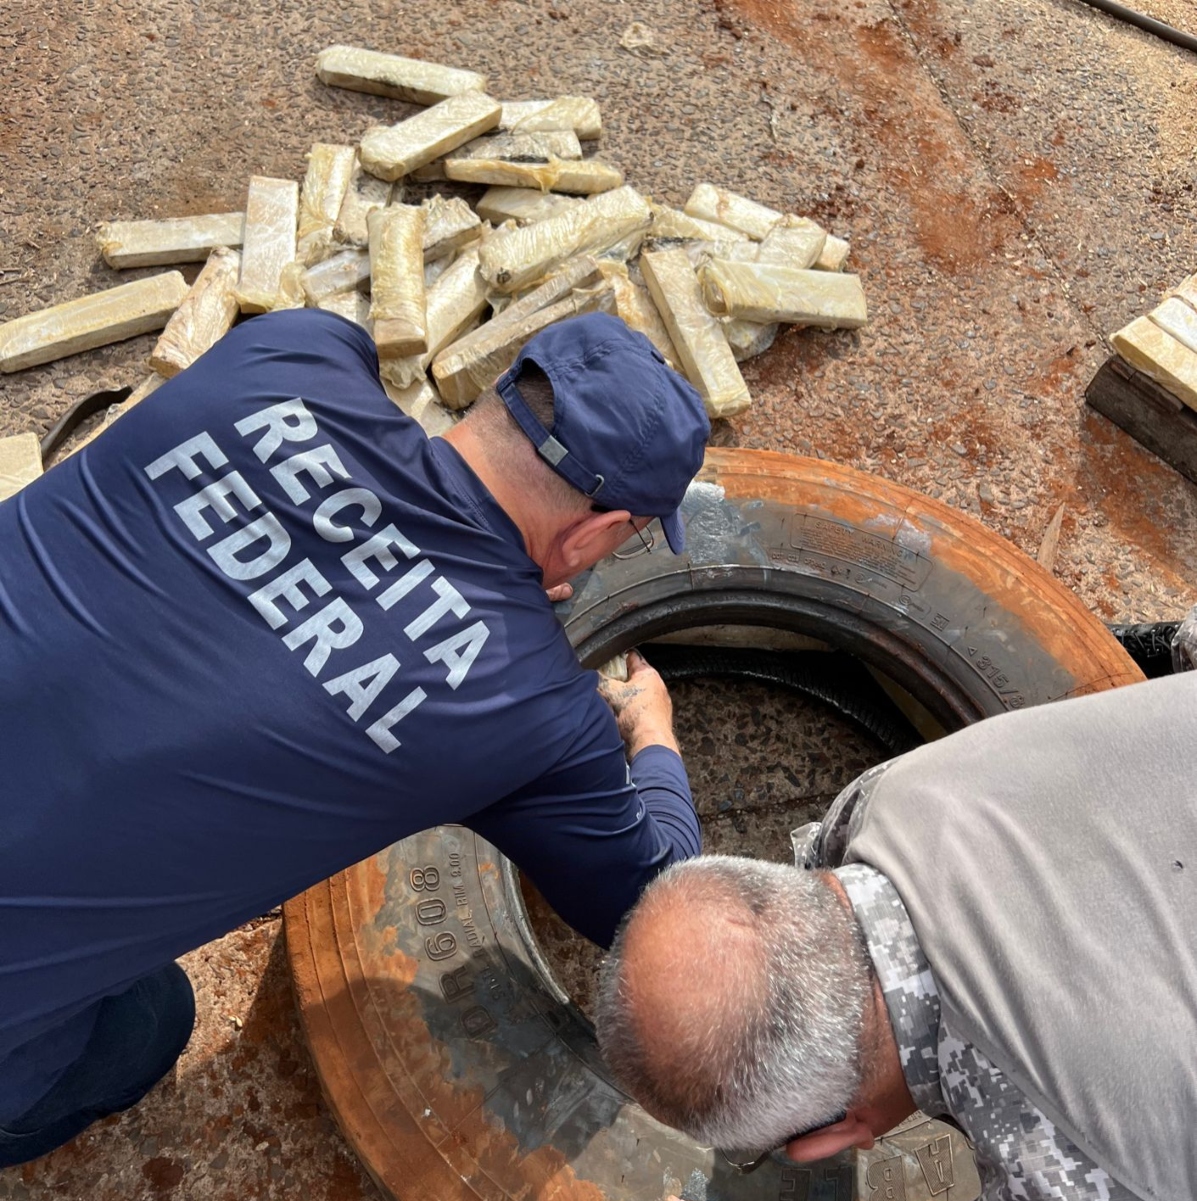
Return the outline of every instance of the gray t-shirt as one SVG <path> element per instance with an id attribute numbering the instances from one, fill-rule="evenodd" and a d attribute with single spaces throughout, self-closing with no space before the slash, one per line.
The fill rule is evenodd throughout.
<path id="1" fill-rule="evenodd" d="M 1197 1107 L 1197 788 L 1190 762 L 1197 740 L 1197 672 L 993 718 L 895 760 L 876 775 L 851 813 L 833 810 L 823 836 L 831 862 L 863 862 L 880 871 L 897 888 L 937 983 L 944 1022 L 1006 1074 L 1081 1151 L 1144 1201 L 1187 1201 L 1197 1195 L 1197 1143 L 1190 1130 Z"/>

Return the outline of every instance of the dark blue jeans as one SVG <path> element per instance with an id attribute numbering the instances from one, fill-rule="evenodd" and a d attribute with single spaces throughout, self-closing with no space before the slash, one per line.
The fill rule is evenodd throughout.
<path id="1" fill-rule="evenodd" d="M 82 1055 L 66 1069 L 54 1086 L 26 1114 L 0 1127 L 0 1168 L 17 1165 L 39 1157 L 70 1140 L 96 1120 L 134 1105 L 166 1074 L 185 1048 L 194 1026 L 195 1009 L 192 988 L 184 971 L 173 963 L 136 981 L 123 993 L 100 1001 L 95 1027 Z"/>

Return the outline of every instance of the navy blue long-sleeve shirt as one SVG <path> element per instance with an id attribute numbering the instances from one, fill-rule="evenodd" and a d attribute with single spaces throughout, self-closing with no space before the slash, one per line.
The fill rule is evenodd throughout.
<path id="1" fill-rule="evenodd" d="M 449 443 L 425 436 L 383 393 L 372 343 L 358 326 L 312 310 L 265 315 L 242 325 L 85 449 L 0 506 L 0 1123 L 24 1110 L 83 1047 L 99 998 L 416 830 L 454 821 L 474 828 L 519 864 L 569 923 L 602 945 L 650 878 L 670 862 L 699 852 L 699 832 L 680 758 L 659 746 L 640 752 L 629 770 L 614 719 L 563 634 L 517 528 Z"/>

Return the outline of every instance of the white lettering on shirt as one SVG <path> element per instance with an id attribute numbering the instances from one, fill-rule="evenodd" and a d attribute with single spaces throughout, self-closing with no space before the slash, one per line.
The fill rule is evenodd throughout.
<path id="1" fill-rule="evenodd" d="M 342 557 L 342 563 L 363 587 L 370 591 L 380 580 L 365 564 L 367 559 L 373 558 L 387 571 L 392 570 L 398 561 L 388 548 L 393 545 L 399 548 L 407 558 L 414 558 L 419 552 L 418 548 L 392 525 L 388 524 L 383 529 L 345 553 Z"/>
<path id="2" fill-rule="evenodd" d="M 335 476 L 343 480 L 350 477 L 332 445 L 327 445 L 299 453 L 270 468 L 271 473 L 292 501 L 299 505 L 310 499 L 310 493 L 297 478 L 300 472 L 308 474 L 320 489 L 329 485 Z"/>
<path id="3" fill-rule="evenodd" d="M 401 576 L 398 580 L 376 598 L 377 602 L 384 610 L 388 610 L 434 571 L 431 561 L 427 559 L 422 559 Z"/>
<path id="4" fill-rule="evenodd" d="M 259 429 L 266 429 L 267 433 L 252 448 L 260 461 L 267 462 L 273 453 L 286 441 L 307 441 L 316 436 L 317 423 L 299 397 L 269 407 L 236 422 L 234 428 L 244 437 Z"/>
<path id="5" fill-rule="evenodd" d="M 429 662 L 444 662 L 450 669 L 447 676 L 447 682 L 450 688 L 456 690 L 463 680 L 489 636 L 490 631 L 484 622 L 478 621 L 424 652 Z"/>
<path id="6" fill-rule="evenodd" d="M 404 632 L 409 639 L 416 640 L 429 630 L 433 624 L 451 610 L 457 618 L 463 618 L 470 612 L 470 606 L 456 589 L 441 576 L 432 582 L 432 588 L 438 595 L 438 599 L 419 616 L 405 626 Z"/>
<path id="7" fill-rule="evenodd" d="M 359 639 L 363 631 L 363 625 L 359 617 L 342 598 L 336 597 L 283 638 L 284 646 L 293 651 L 311 640 L 314 644 L 304 661 L 304 666 L 311 675 L 318 676 L 333 650 L 340 650 L 353 644 Z"/>
<path id="8" fill-rule="evenodd" d="M 195 456 L 202 455 L 213 470 L 228 464 L 228 459 L 206 431 L 194 436 L 152 462 L 144 469 L 151 480 L 156 480 L 172 468 L 178 468 L 188 480 L 197 478 L 204 470 L 195 462 Z"/>
<path id="9" fill-rule="evenodd" d="M 249 525 L 232 533 L 208 549 L 209 554 L 223 573 L 230 578 L 241 580 L 256 579 L 277 567 L 286 558 L 291 546 L 291 537 L 274 514 L 268 512 Z M 257 543 L 266 538 L 268 543 L 255 558 L 247 561 L 237 557 L 240 552 Z"/>
<path id="10" fill-rule="evenodd" d="M 237 510 L 227 498 L 231 495 L 237 496 L 246 511 L 260 507 L 262 502 L 238 471 L 233 471 L 173 507 L 188 529 L 197 540 L 202 541 L 213 533 L 213 529 L 202 515 L 204 509 L 211 508 L 226 525 L 236 514 Z"/>
<path id="11" fill-rule="evenodd" d="M 331 590 L 331 585 L 311 562 L 306 558 L 285 572 L 249 595 L 249 602 L 266 621 L 270 628 L 276 630 L 290 620 L 274 602 L 278 599 L 284 599 L 297 612 L 307 607 L 310 598 L 302 594 L 299 584 L 307 583 L 316 597 L 323 596 Z"/>
<path id="12" fill-rule="evenodd" d="M 349 526 L 335 524 L 331 517 L 348 506 L 358 506 L 363 510 L 362 523 L 371 528 L 381 514 L 381 503 L 375 494 L 364 488 L 349 488 L 336 493 L 321 504 L 313 517 L 313 524 L 317 533 L 327 541 L 340 542 L 352 540 L 353 532 Z"/>
<path id="13" fill-rule="evenodd" d="M 332 695 L 342 694 L 350 698 L 351 703 L 347 711 L 352 721 L 357 722 L 386 686 L 399 668 L 399 662 L 392 654 L 388 653 L 323 684 L 324 689 Z"/>
<path id="14" fill-rule="evenodd" d="M 310 602 L 300 590 L 299 584 L 308 584 L 315 596 L 321 597 L 333 587 L 316 568 L 309 558 L 305 558 L 254 592 L 250 592 L 250 602 L 272 630 L 287 625 L 289 619 L 274 602 L 280 599 L 285 600 L 297 614 L 300 609 L 306 609 Z"/>
<path id="15" fill-rule="evenodd" d="M 367 735 L 388 755 L 402 744 L 390 732 L 391 728 L 406 716 L 427 697 L 423 688 L 417 687 L 407 694 L 397 705 L 376 721 L 366 731 Z"/>
<path id="16" fill-rule="evenodd" d="M 387 612 L 428 580 L 436 598 L 401 627 L 407 640 L 418 641 L 451 615 L 461 621 L 472 609 L 456 586 L 435 572 L 433 561 L 391 523 L 366 536 L 384 514 L 382 500 L 366 487 L 349 486 L 323 499 L 312 514 L 312 530 L 328 543 L 356 543 L 339 556 L 345 571 L 365 593 L 378 587 L 381 573 L 393 573 L 405 559 L 408 567 L 374 599 Z M 172 506 L 180 520 L 196 541 L 204 542 L 214 534 L 212 514 L 227 526 L 238 515 L 245 521 L 205 549 L 216 567 L 228 580 L 256 581 L 283 567 L 293 545 L 292 533 L 264 503 L 239 471 L 231 471 Z M 249 603 L 290 652 L 306 648 L 303 667 L 310 676 L 319 677 L 334 652 L 357 644 L 366 629 L 362 617 L 307 557 L 285 569 L 247 595 Z M 328 443 L 293 454 L 268 468 L 271 478 L 295 506 L 312 500 L 312 492 L 352 478 L 334 445 Z M 356 724 L 393 696 L 401 662 L 388 651 L 323 683 L 326 693 L 347 698 L 346 715 Z M 318 424 L 301 399 L 297 398 L 265 408 L 234 424 L 243 437 L 263 430 L 252 451 L 265 464 L 285 442 L 305 442 L 319 436 Z M 227 466 L 229 460 L 206 430 L 179 444 L 143 468 L 152 481 L 176 468 L 187 481 Z M 485 621 L 474 621 L 423 652 L 428 663 L 445 665 L 447 686 L 454 691 L 461 685 L 490 635 Z M 387 755 L 402 745 L 391 730 L 428 698 L 424 688 L 416 686 L 365 728 L 366 735 Z M 321 608 L 292 625 L 314 599 L 329 597 Z M 347 508 L 361 511 L 352 525 L 337 519 Z M 255 509 L 263 510 L 254 520 L 248 518 Z"/>

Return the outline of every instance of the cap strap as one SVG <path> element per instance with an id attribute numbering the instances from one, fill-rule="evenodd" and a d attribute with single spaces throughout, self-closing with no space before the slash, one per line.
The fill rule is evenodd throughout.
<path id="1" fill-rule="evenodd" d="M 573 486 L 589 498 L 595 497 L 604 485 L 604 477 L 590 471 L 556 438 L 541 423 L 524 400 L 517 387 L 512 368 L 497 381 L 496 388 L 511 414 L 542 458 Z"/>

